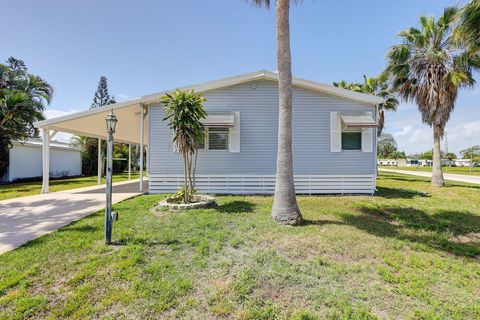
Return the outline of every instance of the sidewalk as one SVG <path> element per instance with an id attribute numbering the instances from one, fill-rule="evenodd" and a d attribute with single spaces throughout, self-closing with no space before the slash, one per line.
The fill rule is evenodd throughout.
<path id="1" fill-rule="evenodd" d="M 480 176 L 476 176 L 456 174 L 444 173 L 444 179 L 447 180 L 461 182 L 476 184 L 480 184 Z M 404 174 L 425 177 L 430 177 L 431 179 L 432 173 L 430 172 L 425 172 L 415 171 L 403 170 L 389 169 L 379 168 L 379 171 L 383 172 L 387 172 Z"/>

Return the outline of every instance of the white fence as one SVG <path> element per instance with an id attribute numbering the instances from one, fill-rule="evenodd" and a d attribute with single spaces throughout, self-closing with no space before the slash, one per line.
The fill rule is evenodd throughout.
<path id="1" fill-rule="evenodd" d="M 294 178 L 295 182 L 295 186 L 297 194 L 373 194 L 375 190 L 375 175 L 299 175 Z M 196 188 L 199 192 L 219 194 L 273 194 L 275 187 L 275 175 L 197 175 L 196 182 Z M 177 191 L 182 184 L 184 179 L 182 175 L 173 175 L 149 174 L 149 193 L 169 193 Z"/>

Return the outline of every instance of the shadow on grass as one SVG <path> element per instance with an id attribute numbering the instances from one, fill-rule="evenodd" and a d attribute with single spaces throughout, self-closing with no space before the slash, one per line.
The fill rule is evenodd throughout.
<path id="1" fill-rule="evenodd" d="M 80 226 L 71 225 L 66 227 L 58 229 L 58 232 L 84 232 L 89 233 L 101 231 L 99 226 L 88 225 Z"/>
<path id="2" fill-rule="evenodd" d="M 456 255 L 473 257 L 480 254 L 480 245 L 477 243 L 460 243 L 450 240 L 449 236 L 461 236 L 470 233 L 475 233 L 480 232 L 480 217 L 469 212 L 461 211 L 453 211 L 441 210 L 431 215 L 421 210 L 407 207 L 382 207 L 380 208 L 360 207 L 360 215 L 346 215 L 342 217 L 344 223 L 353 226 L 376 236 L 394 238 L 422 244 L 432 248 L 448 252 Z"/>
<path id="3" fill-rule="evenodd" d="M 137 238 L 134 238 L 130 239 L 120 239 L 116 242 L 122 243 L 124 245 L 130 245 L 132 244 L 146 246 L 174 246 L 182 244 L 182 242 L 177 239 L 167 239 L 163 240 L 155 239 Z"/>
<path id="4" fill-rule="evenodd" d="M 215 209 L 220 212 L 225 213 L 246 213 L 253 212 L 255 205 L 252 203 L 247 201 L 239 200 L 235 200 L 217 206 Z"/>
<path id="5" fill-rule="evenodd" d="M 479 240 L 480 226 L 480 216 L 467 211 L 439 210 L 432 214 L 414 208 L 393 206 L 375 207 L 361 206 L 358 214 L 340 214 L 340 221 L 322 219 L 314 220 L 305 219 L 299 227 L 310 226 L 319 226 L 332 225 L 351 226 L 375 236 L 386 238 L 393 238 L 419 245 L 424 247 L 439 250 L 459 256 L 479 258 L 480 254 L 480 244 Z M 468 241 L 458 241 L 463 238 Z"/>
<path id="6" fill-rule="evenodd" d="M 412 190 L 393 188 L 381 187 L 377 187 L 377 191 L 375 195 L 378 196 L 386 198 L 392 198 L 411 199 L 417 197 L 431 197 L 428 193 Z"/>

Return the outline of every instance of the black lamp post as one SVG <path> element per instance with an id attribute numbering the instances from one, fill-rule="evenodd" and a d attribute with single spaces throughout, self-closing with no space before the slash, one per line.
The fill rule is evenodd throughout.
<path id="1" fill-rule="evenodd" d="M 106 123 L 108 136 L 107 143 L 107 154 L 106 177 L 106 197 L 105 220 L 105 242 L 108 246 L 111 242 L 112 226 L 112 194 L 112 169 L 113 139 L 113 135 L 115 132 L 115 128 L 118 121 L 114 114 L 112 109 L 105 119 Z"/>

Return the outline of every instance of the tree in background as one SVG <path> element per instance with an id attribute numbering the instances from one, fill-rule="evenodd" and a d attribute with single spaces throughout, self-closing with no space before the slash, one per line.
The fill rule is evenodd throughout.
<path id="1" fill-rule="evenodd" d="M 480 146 L 478 145 L 476 145 L 471 147 L 460 151 L 461 156 L 462 154 L 463 159 L 469 159 L 471 160 L 470 167 L 470 171 L 472 171 L 472 168 L 476 162 L 480 162 Z"/>
<path id="2" fill-rule="evenodd" d="M 443 154 L 442 158 L 444 158 L 450 160 L 457 159 L 457 155 L 453 152 L 450 152 Z"/>
<path id="3" fill-rule="evenodd" d="M 383 133 L 383 134 L 379 136 L 377 143 L 377 156 L 380 158 L 389 158 L 392 153 L 397 151 L 397 144 L 394 138 L 391 134 Z"/>
<path id="4" fill-rule="evenodd" d="M 53 96 L 53 89 L 51 85 L 38 76 L 28 73 L 28 69 L 23 61 L 10 57 L 4 64 L 0 64 L 0 177 L 4 176 L 8 167 L 9 151 L 14 140 L 23 140 L 38 136 L 38 131 L 33 125 L 34 122 L 44 120 L 43 112 L 45 109 L 45 104 L 49 104 Z"/>
<path id="5" fill-rule="evenodd" d="M 90 108 L 96 108 L 116 103 L 114 96 L 111 96 L 108 91 L 108 82 L 106 77 L 105 76 L 101 76 L 97 87 L 97 91 L 96 91 Z"/>
<path id="6" fill-rule="evenodd" d="M 359 83 L 354 82 L 350 83 L 343 80 L 339 82 L 334 82 L 333 85 L 337 87 L 362 93 L 378 96 L 383 98 L 384 102 L 378 105 L 377 120 L 378 125 L 377 136 L 380 137 L 383 131 L 385 123 L 385 111 L 396 111 L 399 104 L 394 91 L 389 85 L 387 75 L 383 74 L 377 77 L 371 77 L 363 76 L 365 82 Z"/>
<path id="7" fill-rule="evenodd" d="M 403 40 L 402 44 L 393 46 L 389 51 L 387 56 L 388 64 L 385 72 L 391 78 L 394 90 L 398 92 L 405 101 L 415 101 L 422 116 L 422 121 L 432 127 L 434 139 L 432 178 L 431 182 L 433 186 L 444 186 L 444 180 L 441 168 L 441 157 L 440 142 L 443 135 L 445 126 L 449 119 L 454 107 L 459 88 L 470 87 L 474 85 L 473 71 L 480 69 L 480 58 L 478 54 L 473 53 L 460 43 L 451 41 L 453 24 L 458 9 L 450 7 L 445 9 L 442 15 L 437 21 L 432 17 L 420 17 L 420 29 L 412 27 L 407 29 L 399 34 Z"/>
<path id="8" fill-rule="evenodd" d="M 172 94 L 166 94 L 162 101 L 166 115 L 163 121 L 168 121 L 168 127 L 173 131 L 172 142 L 176 151 L 182 155 L 184 164 L 184 185 L 178 194 L 183 198 L 183 202 L 187 203 L 191 202 L 193 193 L 195 192 L 195 177 L 198 152 L 198 148 L 204 140 L 204 127 L 201 120 L 206 118 L 207 114 L 203 106 L 203 102 L 207 100 L 199 93 L 195 93 L 194 90 L 177 90 Z"/>
<path id="9" fill-rule="evenodd" d="M 297 203 L 294 181 L 293 170 L 292 137 L 292 80 L 291 61 L 290 38 L 289 15 L 291 2 L 298 2 L 290 0 L 276 0 L 276 37 L 278 78 L 279 96 L 279 116 L 278 129 L 277 152 L 276 178 L 274 198 L 272 209 L 272 216 L 274 220 L 283 224 L 292 225 L 298 225 L 302 220 L 302 216 Z M 256 5 L 269 8 L 270 4 L 270 0 L 249 0 Z"/>
<path id="10" fill-rule="evenodd" d="M 387 158 L 399 160 L 397 159 L 406 159 L 406 155 L 404 151 L 400 151 L 396 150 L 389 154 Z"/>
<path id="11" fill-rule="evenodd" d="M 82 148 L 82 173 L 87 176 L 96 174 L 98 165 L 98 139 L 89 137 L 72 137 L 72 143 Z M 115 98 L 109 94 L 107 78 L 101 75 L 90 109 L 96 108 L 116 103 Z M 102 160 L 102 174 L 104 173 L 105 161 L 105 154 L 103 151 L 101 156 Z M 116 173 L 122 172 L 118 165 L 114 164 L 113 172 Z M 106 142 L 102 140 L 101 150 L 105 150 L 106 146 Z"/>

